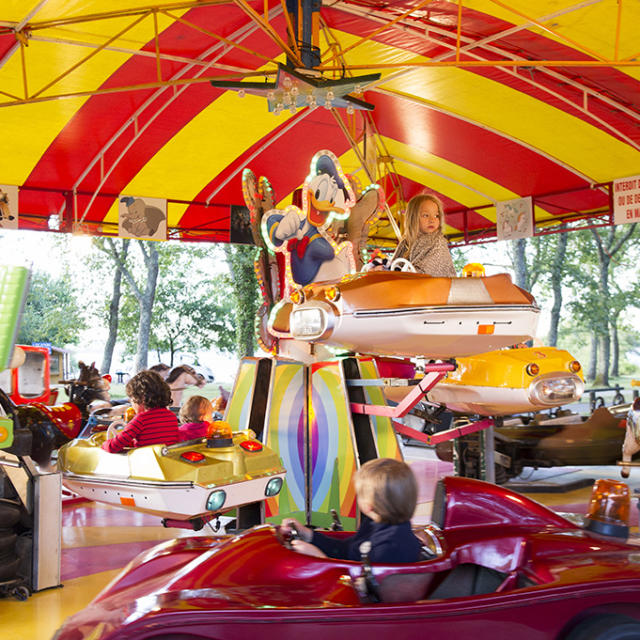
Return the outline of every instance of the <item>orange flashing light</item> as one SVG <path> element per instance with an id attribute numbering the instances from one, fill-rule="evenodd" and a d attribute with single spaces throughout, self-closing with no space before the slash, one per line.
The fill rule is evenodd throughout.
<path id="1" fill-rule="evenodd" d="M 462 272 L 463 277 L 484 277 L 486 272 L 484 266 L 479 263 L 469 263 L 463 267 Z"/>
<path id="2" fill-rule="evenodd" d="M 134 498 L 124 497 L 120 496 L 120 501 L 123 506 L 127 506 L 134 507 L 136 506 Z"/>
<path id="3" fill-rule="evenodd" d="M 232 438 L 232 429 L 229 423 L 224 421 L 214 421 L 212 424 L 210 429 L 211 437 L 215 439 L 220 438 Z"/>
<path id="4" fill-rule="evenodd" d="M 240 446 L 247 451 L 252 452 L 258 452 L 262 450 L 264 446 L 260 442 L 251 440 L 245 440 L 240 443 Z"/>
<path id="5" fill-rule="evenodd" d="M 629 529 L 630 501 L 630 493 L 629 488 L 625 483 L 611 479 L 598 479 L 594 484 L 589 509 L 586 518 L 586 528 L 597 533 L 627 538 Z"/>
<path id="6" fill-rule="evenodd" d="M 576 373 L 580 371 L 581 369 L 581 365 L 579 361 L 575 360 L 571 361 L 573 362 L 570 362 L 568 367 L 571 372 Z"/>
<path id="7" fill-rule="evenodd" d="M 493 334 L 495 329 L 494 325 L 486 325 L 480 324 L 482 325 L 478 325 L 477 335 L 489 335 Z"/>

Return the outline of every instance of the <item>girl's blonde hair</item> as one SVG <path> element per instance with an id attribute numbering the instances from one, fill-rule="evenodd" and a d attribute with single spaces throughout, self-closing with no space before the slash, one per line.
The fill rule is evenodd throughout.
<path id="1" fill-rule="evenodd" d="M 396 524 L 409 521 L 413 515 L 417 502 L 417 484 L 414 474 L 406 463 L 390 458 L 381 458 L 367 461 L 355 474 L 354 480 L 357 496 L 368 501 L 372 506 L 373 511 L 380 517 L 381 523 Z"/>
<path id="2" fill-rule="evenodd" d="M 195 395 L 188 398 L 181 407 L 179 413 L 179 418 L 181 423 L 196 422 L 200 422 L 204 420 L 207 414 L 211 415 L 213 410 L 211 402 L 204 396 Z"/>
<path id="3" fill-rule="evenodd" d="M 444 213 L 442 201 L 436 196 L 432 194 L 419 194 L 410 199 L 407 206 L 404 223 L 404 232 L 403 237 L 406 241 L 409 249 L 412 248 L 420 234 L 419 225 L 419 217 L 422 204 L 427 201 L 431 201 L 437 206 L 440 224 L 439 229 L 441 233 L 444 225 Z"/>

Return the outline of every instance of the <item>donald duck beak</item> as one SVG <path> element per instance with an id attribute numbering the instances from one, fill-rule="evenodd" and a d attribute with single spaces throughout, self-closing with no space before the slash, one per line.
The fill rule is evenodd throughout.
<path id="1" fill-rule="evenodd" d="M 336 212 L 337 214 L 341 214 L 345 213 L 346 209 L 337 205 L 329 200 L 317 200 L 315 196 L 315 191 L 308 187 L 308 210 L 307 217 L 310 223 L 315 226 L 318 227 L 325 223 L 326 219 L 330 212 Z"/>

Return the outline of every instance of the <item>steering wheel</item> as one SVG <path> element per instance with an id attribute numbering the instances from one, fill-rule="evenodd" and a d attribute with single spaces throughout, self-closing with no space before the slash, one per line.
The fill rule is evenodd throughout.
<path id="1" fill-rule="evenodd" d="M 364 264 L 362 268 L 361 267 L 361 272 L 367 272 L 369 271 L 375 266 L 373 262 L 369 262 L 365 264 Z"/>
<path id="2" fill-rule="evenodd" d="M 275 530 L 276 536 L 281 544 L 288 549 L 293 550 L 293 541 L 300 538 L 298 532 L 294 529 L 285 533 L 280 525 Z"/>
<path id="3" fill-rule="evenodd" d="M 416 270 L 412 263 L 406 258 L 397 258 L 390 264 L 389 269 L 390 271 L 394 271 L 411 272 L 415 274 Z"/>
<path id="4" fill-rule="evenodd" d="M 113 420 L 107 429 L 106 434 L 106 439 L 108 440 L 113 438 L 117 435 L 117 431 L 118 427 L 124 427 L 127 423 L 123 420 Z"/>
<path id="5" fill-rule="evenodd" d="M 414 532 L 414 533 L 422 543 L 421 556 L 421 560 L 428 560 L 439 557 L 443 554 L 443 545 L 437 529 L 434 525 L 430 524 Z"/>
<path id="6" fill-rule="evenodd" d="M 93 446 L 97 447 L 101 447 L 106 439 L 106 434 L 103 430 L 102 432 L 98 432 L 93 434 L 89 436 L 88 440 Z"/>

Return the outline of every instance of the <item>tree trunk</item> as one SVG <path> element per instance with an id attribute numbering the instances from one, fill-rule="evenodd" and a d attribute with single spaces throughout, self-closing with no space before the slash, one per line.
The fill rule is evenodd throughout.
<path id="1" fill-rule="evenodd" d="M 119 316 L 119 307 L 121 294 L 122 276 L 122 269 L 116 262 L 113 278 L 113 285 L 112 296 L 109 307 L 109 321 L 108 325 L 109 331 L 104 350 L 101 371 L 104 374 L 108 374 L 110 370 L 115 346 L 117 339 Z M 122 260 L 126 261 L 129 239 L 122 240 L 121 254 Z M 117 251 L 113 238 L 107 238 L 107 242 L 111 245 L 111 251 L 113 256 Z"/>
<path id="2" fill-rule="evenodd" d="M 598 352 L 598 334 L 594 331 L 591 335 L 591 346 L 590 357 L 587 375 L 587 378 L 594 382 L 597 374 Z"/>
<path id="3" fill-rule="evenodd" d="M 231 276 L 231 282 L 235 303 L 236 331 L 236 350 L 239 358 L 254 354 L 256 348 L 255 321 L 256 314 L 259 304 L 258 286 L 253 264 L 255 253 L 255 247 L 251 245 L 239 245 L 235 246 L 225 245 L 224 249 Z"/>
<path id="4" fill-rule="evenodd" d="M 548 342 L 550 346 L 557 346 L 558 334 L 558 330 L 562 306 L 562 278 L 564 270 L 563 268 L 565 259 L 568 236 L 566 232 L 559 233 L 557 248 L 551 271 L 551 284 L 553 296 L 553 304 L 551 312 L 550 327 Z"/>
<path id="5" fill-rule="evenodd" d="M 139 305 L 139 321 L 137 345 L 137 350 L 134 367 L 136 372 L 146 369 L 148 365 L 148 355 L 151 321 L 159 268 L 159 259 L 158 252 L 153 241 L 138 241 L 147 269 L 147 275 L 144 291 L 137 297 Z"/>
<path id="6" fill-rule="evenodd" d="M 599 292 L 603 309 L 600 321 L 600 331 L 602 338 L 602 353 L 601 364 L 602 384 L 608 387 L 609 381 L 610 349 L 611 345 L 610 324 L 611 302 L 608 279 L 610 262 L 618 251 L 625 246 L 635 229 L 636 224 L 631 224 L 618 235 L 615 226 L 609 228 L 605 244 L 597 229 L 590 229 L 596 243 L 600 265 Z"/>
<path id="7" fill-rule="evenodd" d="M 515 284 L 529 292 L 530 289 L 529 275 L 525 255 L 527 239 L 519 239 L 512 242 L 513 252 L 513 266 L 515 274 Z"/>
<path id="8" fill-rule="evenodd" d="M 612 353 L 610 375 L 615 378 L 619 377 L 619 340 L 617 324 L 618 316 L 616 315 L 611 318 Z"/>
<path id="9" fill-rule="evenodd" d="M 607 330 L 601 337 L 602 354 L 600 372 L 598 378 L 603 386 L 609 386 L 609 375 L 610 353 L 610 337 L 608 327 Z"/>

